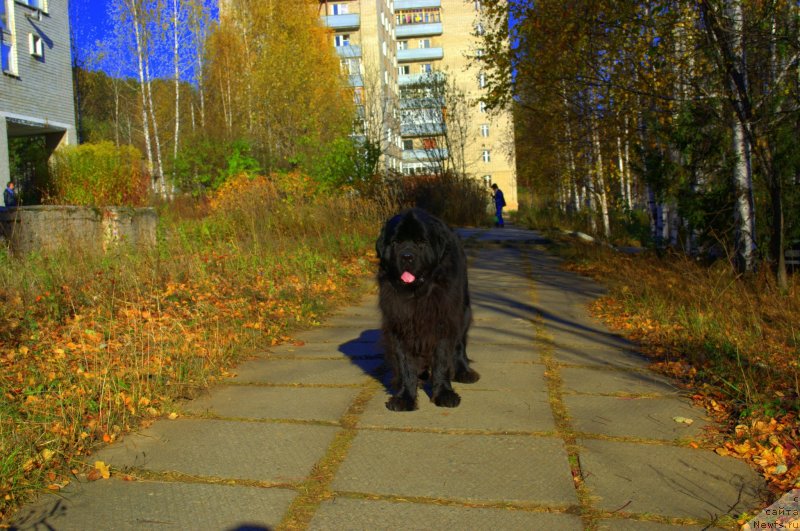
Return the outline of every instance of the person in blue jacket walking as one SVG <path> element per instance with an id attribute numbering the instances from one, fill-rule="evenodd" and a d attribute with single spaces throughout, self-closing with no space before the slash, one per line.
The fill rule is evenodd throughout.
<path id="1" fill-rule="evenodd" d="M 506 204 L 502 190 L 500 190 L 498 186 L 495 182 L 491 187 L 493 191 L 492 197 L 496 208 L 496 219 L 495 226 L 500 228 L 504 227 L 504 221 L 502 215 L 502 210 L 506 205 Z"/>
<path id="2" fill-rule="evenodd" d="M 5 207 L 14 207 L 18 206 L 18 200 L 17 195 L 13 181 L 9 181 L 5 190 L 3 194 L 4 203 Z"/>

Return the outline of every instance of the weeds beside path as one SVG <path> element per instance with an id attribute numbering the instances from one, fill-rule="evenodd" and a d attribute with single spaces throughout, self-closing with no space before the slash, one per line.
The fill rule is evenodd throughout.
<path id="1" fill-rule="evenodd" d="M 380 213 L 364 201 L 320 195 L 302 187 L 302 179 L 288 192 L 266 178 L 236 180 L 220 192 L 210 206 L 172 204 L 162 213 L 157 250 L 132 252 L 123 250 L 103 256 L 74 255 L 68 251 L 58 256 L 30 256 L 22 260 L 0 255 L 0 425 L 0 520 L 41 489 L 61 490 L 74 474 L 96 474 L 80 459 L 101 444 L 108 443 L 150 419 L 170 414 L 175 400 L 191 396 L 226 374 L 226 370 L 258 349 L 288 339 L 289 330 L 314 324 L 331 308 L 359 295 L 372 268 L 370 257 Z"/>
<path id="2" fill-rule="evenodd" d="M 736 277 L 721 263 L 706 267 L 681 256 L 656 257 L 648 253 L 628 255 L 604 247 L 571 242 L 554 247 L 565 258 L 569 269 L 596 278 L 609 287 L 608 295 L 594 303 L 591 310 L 611 327 L 639 343 L 653 361 L 654 368 L 682 380 L 698 402 L 702 402 L 711 414 L 723 422 L 727 429 L 709 442 L 714 445 L 717 453 L 746 459 L 762 474 L 776 494 L 800 486 L 800 331 L 796 328 L 800 322 L 800 279 L 793 277 L 788 292 L 780 293 L 768 272 L 746 279 Z"/>

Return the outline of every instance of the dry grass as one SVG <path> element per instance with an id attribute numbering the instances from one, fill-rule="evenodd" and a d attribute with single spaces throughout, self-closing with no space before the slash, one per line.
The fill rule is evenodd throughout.
<path id="1" fill-rule="evenodd" d="M 181 202 L 162 211 L 157 249 L 135 252 L 123 249 L 99 257 L 66 250 L 59 254 L 13 259 L 0 253 L 0 507 L 0 519 L 41 489 L 60 490 L 74 473 L 85 472 L 81 457 L 143 423 L 173 411 L 175 401 L 193 394 L 225 375 L 227 369 L 256 350 L 287 339 L 291 329 L 316 324 L 329 309 L 357 295 L 372 269 L 373 242 L 384 213 L 375 210 L 370 203 L 349 197 L 320 196 L 302 176 L 237 181 L 209 202 Z"/>
<path id="2" fill-rule="evenodd" d="M 682 255 L 656 256 L 648 253 L 632 256 L 599 246 L 571 243 L 559 251 L 569 260 L 568 268 L 595 277 L 609 286 L 609 294 L 595 303 L 591 309 L 609 324 L 640 343 L 644 351 L 655 359 L 655 367 L 683 380 L 694 389 L 695 398 L 726 423 L 728 428 L 718 453 L 749 459 L 777 491 L 791 489 L 800 477 L 799 417 L 800 405 L 800 277 L 792 275 L 787 293 L 778 289 L 770 272 L 763 271 L 749 278 L 737 277 L 724 261 L 706 267 Z"/>

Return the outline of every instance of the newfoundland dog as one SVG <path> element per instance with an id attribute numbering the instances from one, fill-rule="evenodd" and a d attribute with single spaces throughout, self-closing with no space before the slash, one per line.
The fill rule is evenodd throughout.
<path id="1" fill-rule="evenodd" d="M 466 258 L 458 237 L 443 221 L 421 209 L 409 209 L 387 220 L 376 243 L 376 250 L 380 262 L 378 275 L 380 306 L 382 313 L 382 328 L 387 360 L 393 371 L 393 384 L 397 393 L 385 404 L 389 410 L 410 411 L 417 408 L 417 389 L 420 384 L 430 379 L 432 401 L 439 407 L 457 407 L 461 397 L 452 389 L 451 382 L 474 383 L 480 375 L 470 367 L 466 352 L 466 335 L 472 319 L 468 288 Z"/>

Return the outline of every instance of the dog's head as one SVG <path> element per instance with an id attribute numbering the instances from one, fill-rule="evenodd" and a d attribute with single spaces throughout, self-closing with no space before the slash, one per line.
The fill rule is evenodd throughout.
<path id="1" fill-rule="evenodd" d="M 442 231 L 447 229 L 443 224 L 422 210 L 412 209 L 395 216 L 386 222 L 376 243 L 376 249 L 380 264 L 381 274 L 397 287 L 404 289 L 414 289 L 425 283 L 446 252 L 446 243 Z"/>

